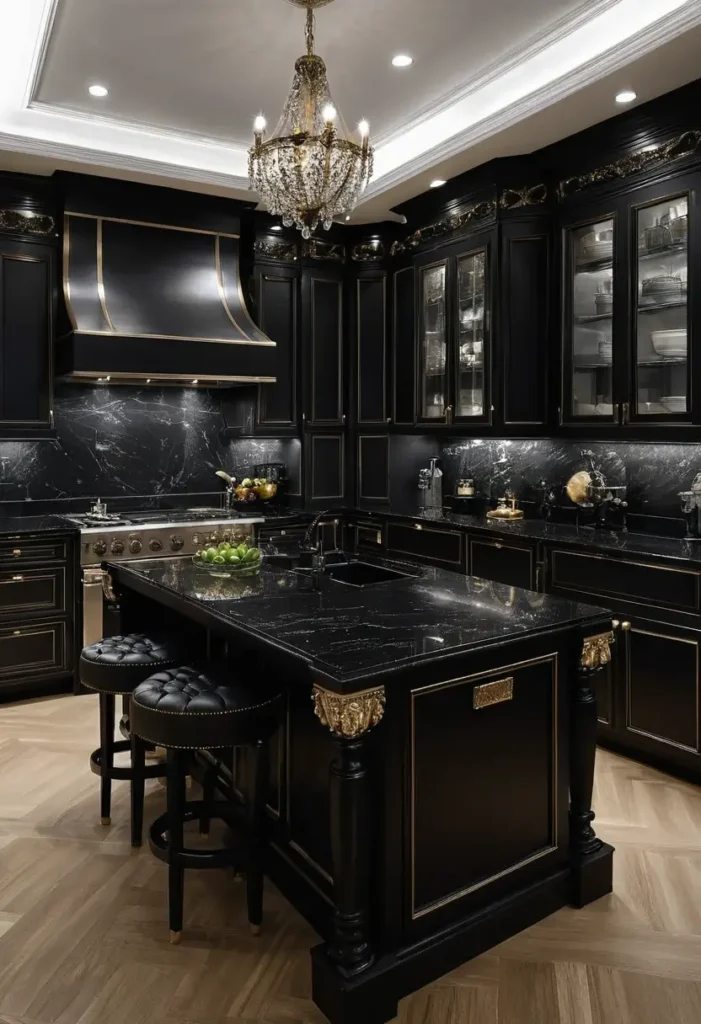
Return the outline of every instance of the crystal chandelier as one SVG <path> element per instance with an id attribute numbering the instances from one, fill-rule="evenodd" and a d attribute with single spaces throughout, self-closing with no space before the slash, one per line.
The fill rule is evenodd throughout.
<path id="1" fill-rule="evenodd" d="M 350 213 L 365 189 L 372 173 L 373 151 L 369 144 L 369 124 L 362 120 L 358 126 L 360 143 L 353 140 L 333 103 L 327 79 L 325 62 L 314 52 L 314 9 L 333 0 L 288 0 L 307 10 L 306 33 L 307 53 L 296 60 L 294 80 L 281 117 L 271 137 L 264 140 L 266 121 L 261 115 L 254 121 L 254 144 L 249 153 L 249 174 L 252 187 L 265 202 L 270 213 L 281 216 L 285 227 L 295 225 L 307 240 L 321 222 L 328 231 L 335 216 Z"/>

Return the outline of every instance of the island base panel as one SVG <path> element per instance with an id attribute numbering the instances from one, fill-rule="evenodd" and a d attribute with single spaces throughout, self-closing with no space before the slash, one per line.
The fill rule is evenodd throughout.
<path id="1" fill-rule="evenodd" d="M 558 910 L 571 901 L 572 873 L 568 867 L 470 916 L 423 941 L 378 958 L 370 968 L 353 977 L 346 977 L 329 957 L 325 943 L 312 949 L 312 999 L 332 1024 L 385 1024 L 397 1016 L 398 1001 Z"/>
<path id="2" fill-rule="evenodd" d="M 580 908 L 612 892 L 613 885 L 612 878 L 614 848 L 603 842 L 601 847 L 598 851 L 583 858 L 578 862 L 574 860 L 571 866 L 572 876 L 572 892 L 570 901 L 573 906 Z"/>

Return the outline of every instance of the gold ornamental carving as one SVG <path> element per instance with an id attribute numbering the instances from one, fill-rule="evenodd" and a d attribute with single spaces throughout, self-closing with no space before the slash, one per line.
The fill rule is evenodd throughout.
<path id="1" fill-rule="evenodd" d="M 377 725 L 383 717 L 386 697 L 384 687 L 378 687 L 346 695 L 335 693 L 315 684 L 313 690 L 314 711 L 322 724 L 335 734 L 348 739 L 357 738 Z"/>
<path id="2" fill-rule="evenodd" d="M 594 636 L 584 639 L 581 661 L 582 668 L 589 669 L 597 669 L 602 667 L 611 662 L 611 645 L 614 641 L 614 635 L 612 631 Z"/>
<path id="3" fill-rule="evenodd" d="M 504 679 L 498 680 L 477 686 L 473 689 L 473 710 L 479 710 L 500 703 L 513 700 L 514 677 L 509 677 Z"/>

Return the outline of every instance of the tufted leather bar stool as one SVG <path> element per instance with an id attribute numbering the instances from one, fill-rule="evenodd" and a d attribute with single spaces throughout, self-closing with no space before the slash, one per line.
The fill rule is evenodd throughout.
<path id="1" fill-rule="evenodd" d="M 129 697 L 135 687 L 158 669 L 176 665 L 187 656 L 186 649 L 179 639 L 169 634 L 147 635 L 138 632 L 125 635 L 108 637 L 84 648 L 79 660 L 79 672 L 82 685 L 99 693 L 100 727 L 100 747 L 91 754 L 90 761 L 92 771 L 101 777 L 101 823 L 108 826 L 111 822 L 111 780 L 132 780 L 132 767 L 114 767 L 114 754 L 131 749 L 131 740 L 114 742 L 115 696 Z M 132 816 L 131 837 L 133 845 L 141 845 L 142 820 L 137 821 Z M 144 778 L 162 776 L 165 772 L 162 765 L 156 764 L 145 769 Z"/>
<path id="2" fill-rule="evenodd" d="M 262 921 L 263 885 L 263 858 L 265 843 L 265 808 L 269 769 L 269 742 L 278 727 L 285 701 L 279 689 L 242 681 L 229 663 L 211 663 L 200 666 L 183 666 L 158 672 L 133 690 L 130 711 L 132 739 L 141 749 L 133 748 L 135 774 L 132 786 L 133 801 L 142 798 L 137 774 L 144 762 L 145 743 L 150 743 L 167 749 L 167 811 L 151 824 L 149 840 L 153 853 L 169 865 L 169 921 L 171 942 L 179 943 L 182 931 L 185 868 L 216 868 L 238 865 L 239 855 L 229 847 L 213 850 L 189 849 L 184 846 L 184 822 L 199 819 L 201 832 L 208 833 L 210 817 L 220 818 L 235 828 L 240 823 L 242 807 L 237 802 L 212 799 L 211 776 L 206 780 L 204 800 L 186 802 L 185 780 L 192 751 L 239 747 L 249 747 L 250 778 L 245 828 L 248 920 L 253 934 L 259 934 Z"/>

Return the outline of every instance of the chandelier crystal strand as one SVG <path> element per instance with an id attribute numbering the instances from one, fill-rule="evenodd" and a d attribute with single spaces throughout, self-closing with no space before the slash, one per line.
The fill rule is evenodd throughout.
<path id="1" fill-rule="evenodd" d="M 280 119 L 271 137 L 264 140 L 265 120 L 259 116 L 254 123 L 254 144 L 249 153 L 249 174 L 251 185 L 265 202 L 270 213 L 281 217 L 285 227 L 295 225 L 307 239 L 320 224 L 328 231 L 335 216 L 349 214 L 366 188 L 373 170 L 373 150 L 369 143 L 369 127 L 364 120 L 359 126 L 360 144 L 352 138 L 332 99 L 324 61 L 314 53 L 314 8 L 332 0 L 290 0 L 297 6 L 307 7 L 305 32 L 307 53 L 296 60 L 294 79 Z"/>

